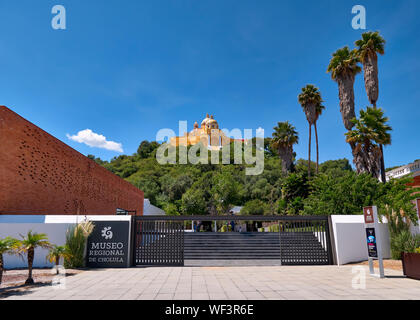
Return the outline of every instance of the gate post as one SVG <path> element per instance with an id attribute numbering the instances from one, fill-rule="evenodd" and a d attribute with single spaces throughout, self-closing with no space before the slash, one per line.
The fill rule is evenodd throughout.
<path id="1" fill-rule="evenodd" d="M 131 216 L 131 258 L 131 262 L 130 264 L 133 268 L 136 264 L 136 253 L 137 249 L 136 242 L 137 233 L 136 222 L 135 216 Z"/>
<path id="2" fill-rule="evenodd" d="M 335 265 L 337 265 L 336 246 L 335 243 L 334 231 L 332 223 L 332 219 L 330 215 L 329 215 L 327 220 L 328 226 L 329 250 L 328 254 L 330 258 L 330 264 Z"/>

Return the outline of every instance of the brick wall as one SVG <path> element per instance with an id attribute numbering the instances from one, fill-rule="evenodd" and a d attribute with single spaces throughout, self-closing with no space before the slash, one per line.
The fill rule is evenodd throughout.
<path id="1" fill-rule="evenodd" d="M 66 214 L 70 215 L 79 214 L 106 215 L 114 215 L 117 208 L 136 211 L 138 215 L 142 215 L 144 196 L 143 192 L 86 157 L 36 126 L 21 117 L 6 107 L 0 105 L 0 214 L 52 214 L 57 215 Z"/>

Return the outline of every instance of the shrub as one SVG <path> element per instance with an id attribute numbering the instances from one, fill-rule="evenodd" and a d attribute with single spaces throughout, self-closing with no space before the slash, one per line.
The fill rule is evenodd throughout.
<path id="1" fill-rule="evenodd" d="M 403 252 L 408 253 L 415 253 L 416 249 L 420 247 L 420 235 L 412 235 L 410 231 L 405 230 L 391 237 L 391 253 L 392 259 L 399 260 L 401 259 L 401 255 Z"/>
<path id="2" fill-rule="evenodd" d="M 64 264 L 64 268 L 79 268 L 84 267 L 85 263 L 85 256 L 86 242 L 88 237 L 92 232 L 94 228 L 94 224 L 91 222 L 84 222 L 76 225 L 72 227 L 67 230 L 65 250 L 66 252 Z"/>
<path id="3" fill-rule="evenodd" d="M 268 212 L 268 208 L 267 204 L 260 200 L 257 199 L 246 202 L 245 204 L 241 210 L 240 214 L 243 215 L 263 215 L 267 213 Z"/>

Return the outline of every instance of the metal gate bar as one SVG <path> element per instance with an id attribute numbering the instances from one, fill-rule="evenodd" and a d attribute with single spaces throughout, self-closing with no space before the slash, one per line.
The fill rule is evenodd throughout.
<path id="1" fill-rule="evenodd" d="M 136 265 L 184 265 L 184 256 L 183 252 L 184 244 L 184 224 L 178 221 L 140 220 L 135 217 L 134 219 L 135 231 L 135 243 L 134 248 L 135 252 L 134 256 Z"/>

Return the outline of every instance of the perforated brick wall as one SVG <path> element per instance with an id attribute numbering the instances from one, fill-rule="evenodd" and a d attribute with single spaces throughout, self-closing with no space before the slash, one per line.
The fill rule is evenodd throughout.
<path id="1" fill-rule="evenodd" d="M 137 215 L 142 215 L 144 196 L 142 191 L 107 170 L 23 118 L 4 106 L 0 106 L 0 214 L 39 214 L 56 215 L 67 214 L 114 215 L 117 208 L 133 211 L 137 211 Z"/>

